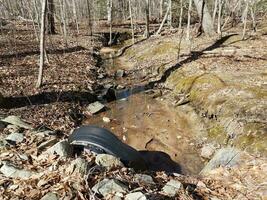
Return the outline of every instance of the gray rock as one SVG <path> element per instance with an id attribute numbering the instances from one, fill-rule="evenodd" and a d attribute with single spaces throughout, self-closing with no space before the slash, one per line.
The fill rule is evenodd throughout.
<path id="1" fill-rule="evenodd" d="M 88 171 L 89 167 L 89 163 L 84 159 L 80 158 L 78 158 L 72 161 L 69 169 L 70 173 L 77 172 L 81 174 L 82 175 L 86 175 Z"/>
<path id="2" fill-rule="evenodd" d="M 8 145 L 7 141 L 5 140 L 0 140 L 0 150 L 3 149 L 5 149 Z"/>
<path id="3" fill-rule="evenodd" d="M 5 140 L 8 142 L 17 144 L 22 142 L 24 138 L 23 134 L 19 133 L 12 133 L 6 137 Z"/>
<path id="4" fill-rule="evenodd" d="M 125 200 L 146 200 L 147 199 L 145 195 L 141 192 L 136 192 L 128 194 L 127 194 L 125 198 Z"/>
<path id="5" fill-rule="evenodd" d="M 59 200 L 58 195 L 55 193 L 50 192 L 48 193 L 44 196 L 40 199 L 42 200 Z"/>
<path id="6" fill-rule="evenodd" d="M 96 157 L 95 161 L 98 165 L 109 169 L 115 167 L 121 167 L 125 166 L 123 164 L 118 158 L 108 154 L 98 154 Z"/>
<path id="7" fill-rule="evenodd" d="M 8 125 L 7 125 L 6 129 L 11 133 L 16 133 L 14 132 L 20 133 L 22 130 L 23 129 L 15 125 L 10 124 Z"/>
<path id="8" fill-rule="evenodd" d="M 93 103 L 92 103 L 87 106 L 87 110 L 92 114 L 98 113 L 99 112 L 105 109 L 105 105 L 104 105 L 98 101 L 97 101 Z"/>
<path id="9" fill-rule="evenodd" d="M 29 124 L 23 121 L 17 116 L 9 116 L 1 120 L 4 122 L 15 125 L 22 128 L 29 129 L 33 129 L 33 127 Z"/>
<path id="10" fill-rule="evenodd" d="M 104 196 L 108 195 L 109 194 L 123 193 L 127 193 L 128 189 L 128 187 L 121 183 L 117 180 L 113 179 L 104 179 L 98 183 L 92 188 L 93 192 L 100 194 Z"/>
<path id="11" fill-rule="evenodd" d="M 167 195 L 171 197 L 174 197 L 180 188 L 181 188 L 182 184 L 182 183 L 176 180 L 170 180 L 170 181 L 166 183 L 167 184 L 163 187 L 162 191 Z"/>
<path id="12" fill-rule="evenodd" d="M 68 141 L 63 140 L 65 141 L 61 141 L 56 144 L 47 150 L 46 152 L 50 154 L 54 154 L 55 153 L 61 157 L 70 157 L 72 153 L 72 147 L 68 142 Z"/>
<path id="13" fill-rule="evenodd" d="M 134 176 L 134 181 L 139 183 L 150 184 L 154 184 L 153 178 L 151 176 L 144 174 L 137 174 L 135 175 Z"/>
<path id="14" fill-rule="evenodd" d="M 201 150 L 201 156 L 204 158 L 210 159 L 214 153 L 215 152 L 215 148 L 214 146 L 210 144 L 207 144 L 203 146 Z"/>
<path id="15" fill-rule="evenodd" d="M 208 173 L 212 170 L 221 166 L 222 167 L 232 167 L 238 164 L 240 159 L 240 151 L 234 148 L 230 147 L 225 147 L 227 148 L 223 148 L 217 151 L 213 157 L 208 163 L 202 170 L 202 171 L 199 173 L 203 175 Z"/>
<path id="16" fill-rule="evenodd" d="M 118 77 L 123 77 L 125 74 L 124 70 L 119 69 L 118 71 L 117 69 L 115 76 Z"/>
<path id="17" fill-rule="evenodd" d="M 0 171 L 3 175 L 7 177 L 14 178 L 26 179 L 30 178 L 30 177 L 33 173 L 30 171 L 22 169 L 20 169 L 14 166 L 13 164 L 9 163 L 5 163 L 0 169 Z"/>

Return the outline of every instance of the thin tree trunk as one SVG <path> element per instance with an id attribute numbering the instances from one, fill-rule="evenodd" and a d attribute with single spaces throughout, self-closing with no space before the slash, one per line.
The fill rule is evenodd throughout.
<path id="1" fill-rule="evenodd" d="M 221 35 L 222 34 L 221 29 L 221 20 L 222 10 L 223 4 L 223 0 L 219 0 L 219 3 L 218 1 L 219 5 L 218 17 L 217 28 L 217 33 Z"/>
<path id="2" fill-rule="evenodd" d="M 252 21 L 252 24 L 253 32 L 256 32 L 256 28 L 257 30 L 256 26 L 255 13 L 252 6 L 251 8 L 250 8 L 250 9 Z"/>
<path id="3" fill-rule="evenodd" d="M 108 9 L 108 15 L 110 26 L 110 36 L 109 40 L 108 45 L 112 45 L 112 19 L 113 21 L 112 17 L 113 18 L 112 14 L 113 0 L 109 0 Z"/>
<path id="4" fill-rule="evenodd" d="M 194 0 L 194 3 L 197 9 L 198 14 L 200 19 L 201 24 L 200 24 L 203 29 L 204 32 L 209 35 L 213 35 L 215 33 L 212 21 L 212 19 L 207 6 L 205 0 Z"/>
<path id="5" fill-rule="evenodd" d="M 145 7 L 146 15 L 146 24 L 145 37 L 148 38 L 149 38 L 150 34 L 149 25 L 149 12 L 150 4 L 150 0 L 146 0 L 146 9 Z"/>
<path id="6" fill-rule="evenodd" d="M 160 12 L 160 19 L 162 19 L 163 15 L 163 4 L 164 0 L 160 0 L 160 7 L 159 10 L 160 8 L 159 14 Z"/>
<path id="7" fill-rule="evenodd" d="M 72 0 L 73 12 L 75 22 L 76 26 L 77 34 L 79 34 L 79 28 L 78 19 L 77 15 L 76 8 L 75 0 Z"/>
<path id="8" fill-rule="evenodd" d="M 213 15 L 213 19 L 212 17 L 213 23 L 215 23 L 216 14 L 217 12 L 217 8 L 218 0 L 215 0 L 214 4 Z"/>
<path id="9" fill-rule="evenodd" d="M 133 15 L 132 17 L 132 7 L 131 0 L 129 0 L 129 10 L 131 23 L 132 37 L 132 43 L 134 44 L 135 43 L 134 32 Z"/>
<path id="10" fill-rule="evenodd" d="M 171 3 L 169 3 L 166 13 L 163 20 L 162 21 L 162 22 L 157 32 L 156 33 L 157 36 L 161 31 L 166 21 L 171 9 Z"/>
<path id="11" fill-rule="evenodd" d="M 87 5 L 88 17 L 88 23 L 89 35 L 92 36 L 93 34 L 92 26 L 91 13 L 91 8 L 89 0 L 86 0 Z"/>
<path id="12" fill-rule="evenodd" d="M 168 24 L 171 28 L 172 26 L 172 0 L 169 0 L 169 5 L 170 9 L 168 17 Z"/>
<path id="13" fill-rule="evenodd" d="M 55 26 L 54 13 L 55 8 L 54 5 L 54 0 L 48 0 L 48 12 L 47 16 L 48 20 L 48 28 L 47 33 L 50 34 L 56 34 Z"/>
<path id="14" fill-rule="evenodd" d="M 188 16 L 187 25 L 187 34 L 186 38 L 189 42 L 190 38 L 190 31 L 191 17 L 192 2 L 192 0 L 189 0 Z"/>
<path id="15" fill-rule="evenodd" d="M 180 11 L 179 24 L 179 28 L 181 31 L 182 26 L 183 12 L 183 0 L 180 0 Z"/>
<path id="16" fill-rule="evenodd" d="M 37 82 L 36 87 L 39 87 L 38 88 L 42 86 L 43 74 L 44 58 L 45 40 L 45 28 L 46 20 L 47 4 L 47 0 L 43 0 L 42 5 L 42 9 L 41 24 L 40 41 L 40 60 L 39 71 L 38 78 Z"/>
<path id="17" fill-rule="evenodd" d="M 249 6 L 247 1 L 246 6 L 244 12 L 244 19 L 243 23 L 244 23 L 243 31 L 242 40 L 244 40 L 245 39 L 246 31 L 247 20 L 248 6 Z"/>

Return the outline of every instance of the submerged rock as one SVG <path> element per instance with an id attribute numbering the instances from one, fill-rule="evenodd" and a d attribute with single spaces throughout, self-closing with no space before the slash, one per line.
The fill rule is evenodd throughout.
<path id="1" fill-rule="evenodd" d="M 208 163 L 202 170 L 202 171 L 199 173 L 203 175 L 208 173 L 212 170 L 219 167 L 232 167 L 238 164 L 240 160 L 240 156 L 241 152 L 238 150 L 234 148 L 230 147 L 225 147 L 227 148 L 223 148 L 217 151 L 213 157 Z"/>
<path id="2" fill-rule="evenodd" d="M 147 199 L 145 195 L 141 192 L 136 192 L 128 194 L 127 194 L 125 198 L 125 200 L 146 200 Z"/>
<path id="3" fill-rule="evenodd" d="M 118 158 L 108 154 L 98 154 L 95 161 L 98 165 L 109 169 L 115 167 L 121 167 L 125 166 L 123 164 Z"/>
<path id="4" fill-rule="evenodd" d="M 33 127 L 29 124 L 23 121 L 17 116 L 9 116 L 3 119 L 2 120 L 2 121 L 10 124 L 15 125 L 21 128 L 29 129 L 33 129 Z"/>
<path id="5" fill-rule="evenodd" d="M 167 195 L 171 197 L 174 197 L 180 188 L 181 188 L 182 184 L 180 181 L 174 180 L 170 180 L 170 181 L 166 183 L 167 184 L 163 187 L 162 191 Z"/>
<path id="6" fill-rule="evenodd" d="M 108 194 L 125 193 L 128 191 L 128 187 L 118 181 L 119 180 L 113 179 L 104 179 L 98 183 L 92 188 L 93 192 L 100 194 L 104 196 L 108 195 Z"/>
<path id="7" fill-rule="evenodd" d="M 95 114 L 103 110 L 104 110 L 105 106 L 106 105 L 104 105 L 98 101 L 97 101 L 93 103 L 92 103 L 87 106 L 87 110 L 92 114 Z"/>
<path id="8" fill-rule="evenodd" d="M 12 178 L 17 178 L 26 179 L 30 178 L 30 177 L 33 173 L 30 171 L 22 169 L 17 168 L 17 167 L 10 163 L 5 163 L 0 169 L 0 171 L 4 176 Z"/>

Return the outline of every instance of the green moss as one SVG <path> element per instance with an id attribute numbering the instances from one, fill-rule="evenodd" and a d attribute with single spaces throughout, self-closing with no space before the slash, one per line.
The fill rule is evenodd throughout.
<path id="1" fill-rule="evenodd" d="M 217 141 L 222 144 L 225 140 L 226 138 L 226 134 L 223 126 L 222 126 L 218 124 L 214 124 L 213 126 L 208 129 L 208 135 L 209 139 L 211 139 Z"/>

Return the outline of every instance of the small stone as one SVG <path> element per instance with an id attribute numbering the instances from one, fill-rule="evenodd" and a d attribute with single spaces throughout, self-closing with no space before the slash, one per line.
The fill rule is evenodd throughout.
<path id="1" fill-rule="evenodd" d="M 93 192 L 103 195 L 104 197 L 109 194 L 122 193 L 126 193 L 128 189 L 128 187 L 121 183 L 117 180 L 113 179 L 104 179 L 98 183 L 92 188 Z"/>
<path id="2" fill-rule="evenodd" d="M 98 79 L 103 79 L 104 77 L 104 75 L 103 74 L 99 74 L 98 77 Z"/>
<path id="3" fill-rule="evenodd" d="M 33 129 L 33 127 L 29 124 L 23 121 L 17 116 L 9 116 L 1 120 L 7 123 L 15 125 L 22 128 L 29 129 Z"/>
<path id="4" fill-rule="evenodd" d="M 14 178 L 28 179 L 33 173 L 27 170 L 21 169 L 20 169 L 9 163 L 5 163 L 0 169 L 0 172 L 5 175 L 3 176 Z"/>
<path id="5" fill-rule="evenodd" d="M 214 145 L 213 147 L 211 144 L 206 144 L 208 145 L 204 145 L 201 150 L 201 155 L 203 158 L 210 159 L 214 153 L 215 151 Z"/>
<path id="6" fill-rule="evenodd" d="M 118 158 L 108 154 L 98 154 L 96 157 L 96 158 L 95 162 L 100 166 L 104 167 L 108 169 L 115 167 L 121 167 L 125 166 L 123 164 Z"/>
<path id="7" fill-rule="evenodd" d="M 6 137 L 5 140 L 8 142 L 13 144 L 13 143 L 17 144 L 22 142 L 24 138 L 23 134 L 19 133 L 12 133 Z"/>
<path id="8" fill-rule="evenodd" d="M 11 133 L 18 132 L 16 133 L 20 133 L 22 130 L 23 129 L 15 125 L 10 124 L 8 125 L 7 125 L 6 129 Z"/>
<path id="9" fill-rule="evenodd" d="M 106 117 L 103 117 L 103 121 L 106 123 L 110 123 L 111 119 L 110 121 L 110 118 Z"/>
<path id="10" fill-rule="evenodd" d="M 50 192 L 48 193 L 44 196 L 40 199 L 42 200 L 59 200 L 58 195 L 55 193 Z"/>
<path id="11" fill-rule="evenodd" d="M 147 199 L 145 195 L 141 192 L 136 192 L 128 194 L 127 194 L 125 198 L 125 200 L 146 200 Z"/>
<path id="12" fill-rule="evenodd" d="M 166 185 L 162 188 L 164 189 L 162 189 L 165 194 L 171 197 L 174 197 L 178 191 L 181 187 L 182 186 L 181 182 L 180 182 L 176 180 L 170 180 L 170 181 L 166 183 Z"/>
<path id="13" fill-rule="evenodd" d="M 98 101 L 97 101 L 93 103 L 92 103 L 87 106 L 87 110 L 92 114 L 95 114 L 103 110 L 104 110 L 105 106 L 106 105 L 104 105 Z"/>
<path id="14" fill-rule="evenodd" d="M 121 85 L 118 85 L 116 88 L 116 89 L 121 90 L 121 89 L 125 89 L 125 86 Z"/>
<path id="15" fill-rule="evenodd" d="M 119 69 L 118 71 L 117 69 L 115 76 L 118 77 L 123 77 L 125 74 L 124 70 Z"/>
<path id="16" fill-rule="evenodd" d="M 19 185 L 13 184 L 15 185 L 12 185 L 8 188 L 11 190 L 15 190 L 19 188 Z"/>
<path id="17" fill-rule="evenodd" d="M 153 178 L 151 176 L 144 174 L 136 174 L 134 177 L 134 181 L 139 183 L 148 184 L 154 184 Z"/>
<path id="18" fill-rule="evenodd" d="M 55 153 L 61 157 L 70 157 L 72 153 L 72 147 L 67 141 L 63 140 L 64 141 L 61 141 L 56 144 L 47 150 L 46 152 L 50 154 L 54 154 Z"/>

